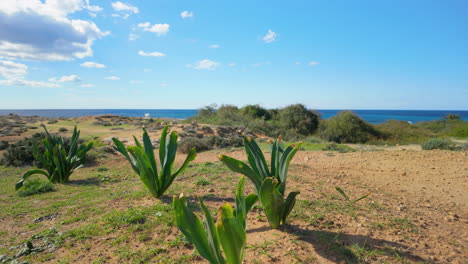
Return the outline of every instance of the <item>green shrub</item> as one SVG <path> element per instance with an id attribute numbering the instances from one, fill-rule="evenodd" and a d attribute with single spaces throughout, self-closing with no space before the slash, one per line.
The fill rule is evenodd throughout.
<path id="1" fill-rule="evenodd" d="M 436 149 L 445 150 L 452 150 L 456 149 L 456 147 L 455 143 L 447 139 L 436 138 L 432 138 L 422 144 L 421 145 L 422 149 L 425 150 L 432 150 Z"/>
<path id="2" fill-rule="evenodd" d="M 263 153 L 255 141 L 250 138 L 244 137 L 244 145 L 246 154 L 248 158 L 248 164 L 236 159 L 221 154 L 218 159 L 225 164 L 228 168 L 234 172 L 242 174 L 249 178 L 252 182 L 271 227 L 277 229 L 281 224 L 285 224 L 287 216 L 290 214 L 296 202 L 296 197 L 300 192 L 290 192 L 285 200 L 286 186 L 286 182 L 288 173 L 289 165 L 299 148 L 301 144 L 292 145 L 284 148 L 280 138 L 274 141 L 271 148 L 271 165 L 269 168 Z"/>
<path id="3" fill-rule="evenodd" d="M 428 139 L 434 135 L 430 130 L 422 126 L 418 125 L 411 124 L 405 121 L 389 120 L 382 124 L 376 125 L 376 129 L 380 130 L 380 135 L 378 139 L 373 138 L 369 141 L 372 143 L 382 143 L 394 145 L 395 144 L 408 144 L 421 143 Z"/>
<path id="4" fill-rule="evenodd" d="M 190 152 L 192 148 L 196 150 L 196 152 L 206 151 L 211 149 L 207 141 L 197 137 L 186 137 L 179 142 L 179 145 L 178 150 L 182 153 L 186 154 Z"/>
<path id="5" fill-rule="evenodd" d="M 40 166 L 39 164 L 35 163 L 34 153 L 33 155 L 35 145 L 41 145 L 42 140 L 47 137 L 45 133 L 35 133 L 32 137 L 23 139 L 15 143 L 9 145 L 0 163 L 6 166 L 11 166 L 18 167 L 35 165 Z M 39 151 L 43 151 L 41 146 Z"/>
<path id="6" fill-rule="evenodd" d="M 0 140 L 0 150 L 4 150 L 8 148 L 9 144 L 7 141 L 2 140 L 1 142 Z"/>
<path id="7" fill-rule="evenodd" d="M 259 118 L 260 119 L 265 120 L 269 120 L 271 119 L 271 115 L 268 111 L 268 110 L 258 105 L 247 105 L 240 109 L 241 113 L 248 118 L 255 119 Z"/>
<path id="8" fill-rule="evenodd" d="M 66 132 L 69 130 L 67 128 L 61 127 L 63 128 L 59 128 L 58 131 L 61 132 Z"/>
<path id="9" fill-rule="evenodd" d="M 122 142 L 115 138 L 112 139 L 115 145 L 115 149 L 121 153 L 127 159 L 135 173 L 139 175 L 141 180 L 155 198 L 161 197 L 171 185 L 175 178 L 186 169 L 190 162 L 194 160 L 196 156 L 196 150 L 191 148 L 185 160 L 179 169 L 173 172 L 173 167 L 178 147 L 178 137 L 177 132 L 174 131 L 169 134 L 169 126 L 166 126 L 161 132 L 159 152 L 159 169 L 157 165 L 153 146 L 150 138 L 146 130 L 143 129 L 143 144 L 134 136 L 135 146 L 131 146 L 125 147 Z"/>
<path id="10" fill-rule="evenodd" d="M 447 115 L 442 119 L 446 121 L 461 120 L 461 116 L 456 114 L 449 114 Z"/>
<path id="11" fill-rule="evenodd" d="M 216 118 L 218 122 L 218 124 L 223 125 L 231 126 L 234 125 L 240 125 L 244 123 L 244 119 L 240 111 L 236 106 L 230 105 L 222 105 L 216 112 Z"/>
<path id="12" fill-rule="evenodd" d="M 69 148 L 67 149 L 64 138 L 59 136 L 49 134 L 44 124 L 43 126 L 47 137 L 41 141 L 45 151 L 40 153 L 38 143 L 34 147 L 34 158 L 39 161 L 40 161 L 45 170 L 35 169 L 30 170 L 23 174 L 22 178 L 15 186 L 16 190 L 22 187 L 26 179 L 32 175 L 37 174 L 44 175 L 53 183 L 63 183 L 68 181 L 71 174 L 77 169 L 83 166 L 86 161 L 86 154 L 92 146 L 92 142 L 87 145 L 79 145 L 79 137 L 80 133 L 75 126 L 72 136 Z"/>
<path id="13" fill-rule="evenodd" d="M 350 111 L 344 111 L 337 114 L 337 115 L 323 122 L 322 122 L 319 133 L 321 137 L 329 141 L 340 143 L 364 143 L 369 140 L 370 137 L 375 136 L 379 136 L 380 134 L 374 127 L 357 116 Z"/>
<path id="14" fill-rule="evenodd" d="M 300 104 L 294 104 L 296 105 L 291 105 L 284 108 L 279 111 L 278 118 L 279 125 L 283 128 L 284 131 L 288 131 L 289 134 L 307 136 L 313 133 L 317 130 L 319 122 L 319 115 L 307 109 L 304 105 Z"/>
<path id="15" fill-rule="evenodd" d="M 23 188 L 20 189 L 17 194 L 22 197 L 27 196 L 38 194 L 55 191 L 55 189 L 53 185 L 50 181 L 47 181 L 35 178 L 28 181 L 24 184 Z"/>
<path id="16" fill-rule="evenodd" d="M 183 139 L 179 142 L 179 151 L 182 153 L 188 153 L 192 147 L 198 152 L 205 151 L 214 149 L 218 149 L 232 147 L 243 147 L 243 142 L 242 138 L 238 136 L 223 137 L 212 135 L 200 138 L 198 137 L 187 137 Z"/>

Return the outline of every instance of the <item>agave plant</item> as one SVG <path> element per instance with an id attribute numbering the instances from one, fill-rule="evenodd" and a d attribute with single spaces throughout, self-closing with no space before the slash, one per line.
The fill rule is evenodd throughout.
<path id="1" fill-rule="evenodd" d="M 42 142 L 45 151 L 39 151 L 39 145 L 34 145 L 34 157 L 41 163 L 45 170 L 37 169 L 30 170 L 25 173 L 20 181 L 15 185 L 16 191 L 23 186 L 25 180 L 32 175 L 37 174 L 44 175 L 53 183 L 61 183 L 68 182 L 71 174 L 77 169 L 83 166 L 86 160 L 86 154 L 92 146 L 91 142 L 86 145 L 78 144 L 80 132 L 75 125 L 75 127 L 71 139 L 70 146 L 66 147 L 63 137 L 55 135 L 51 135 L 48 131 L 44 124 L 40 125 L 43 127 L 46 133 L 46 137 Z"/>
<path id="2" fill-rule="evenodd" d="M 249 165 L 236 159 L 222 155 L 218 157 L 225 165 L 233 171 L 247 176 L 253 183 L 268 220 L 271 227 L 276 229 L 282 224 L 286 224 L 286 219 L 292 210 L 295 204 L 297 196 L 299 192 L 290 192 L 284 200 L 289 164 L 299 148 L 300 144 L 292 145 L 284 149 L 280 137 L 273 142 L 271 150 L 271 168 L 269 168 L 263 153 L 256 142 L 252 138 L 244 137 L 244 145 L 248 160 Z"/>
<path id="3" fill-rule="evenodd" d="M 135 173 L 139 175 L 141 180 L 149 190 L 154 197 L 158 198 L 163 195 L 170 186 L 177 176 L 185 170 L 191 161 L 195 159 L 196 155 L 194 147 L 190 150 L 182 166 L 173 174 L 172 171 L 176 155 L 178 145 L 177 141 L 178 137 L 177 132 L 170 133 L 168 142 L 169 125 L 162 130 L 159 151 L 160 169 L 158 174 L 158 171 L 153 146 L 147 131 L 143 128 L 143 146 L 134 135 L 135 145 L 137 146 L 131 146 L 125 147 L 122 142 L 115 138 L 111 139 L 115 142 L 115 149 L 125 156 L 131 165 Z"/>
<path id="4" fill-rule="evenodd" d="M 211 264 L 241 264 L 243 259 L 246 242 L 246 233 L 245 220 L 248 213 L 257 199 L 256 193 L 244 197 L 243 193 L 244 181 L 243 176 L 239 182 L 236 194 L 236 206 L 235 210 L 227 203 L 220 207 L 218 211 L 218 215 L 216 223 L 201 198 L 198 198 L 204 217 L 204 225 L 200 220 L 187 205 L 187 201 L 183 194 L 178 198 L 174 197 L 173 204 L 176 216 L 176 222 L 179 228 L 189 241 L 195 245 L 197 252 Z"/>

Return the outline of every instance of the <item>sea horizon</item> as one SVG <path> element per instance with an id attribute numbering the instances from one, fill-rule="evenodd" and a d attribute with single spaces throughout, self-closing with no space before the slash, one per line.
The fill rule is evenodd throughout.
<path id="1" fill-rule="evenodd" d="M 147 114 L 153 118 L 163 118 L 186 119 L 196 115 L 199 109 L 129 109 L 124 108 L 122 109 L 0 109 L 0 115 L 16 114 L 23 116 L 41 116 L 53 118 L 71 118 L 89 116 L 110 114 L 134 117 L 143 117 Z M 425 121 L 439 120 L 448 114 L 459 114 L 462 120 L 468 120 L 468 110 L 423 110 L 379 109 L 312 109 L 320 114 L 322 119 L 327 119 L 335 115 L 341 111 L 351 111 L 359 116 L 366 121 L 372 124 L 378 124 L 383 123 L 389 120 L 394 120 L 405 121 L 411 123 L 415 123 Z"/>

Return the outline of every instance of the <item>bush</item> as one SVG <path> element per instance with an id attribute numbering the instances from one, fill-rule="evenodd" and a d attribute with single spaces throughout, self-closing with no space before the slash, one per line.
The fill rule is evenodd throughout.
<path id="1" fill-rule="evenodd" d="M 244 123 L 243 121 L 244 119 L 240 111 L 236 106 L 230 105 L 222 105 L 216 112 L 216 120 L 217 118 L 219 124 L 222 125 L 239 125 Z"/>
<path id="2" fill-rule="evenodd" d="M 433 138 L 421 144 L 421 146 L 423 150 L 432 150 L 436 149 L 445 150 L 454 150 L 457 148 L 456 147 L 455 143 L 447 139 L 435 138 Z"/>
<path id="3" fill-rule="evenodd" d="M 35 165 L 39 166 L 41 164 L 35 164 L 35 159 L 33 153 L 34 145 L 39 143 L 39 146 L 42 146 L 42 140 L 47 137 L 45 133 L 36 133 L 30 138 L 26 138 L 19 141 L 13 144 L 10 144 L 3 158 L 0 162 L 2 165 L 9 166 L 20 167 L 28 165 Z"/>
<path id="4" fill-rule="evenodd" d="M 178 149 L 181 153 L 187 154 L 193 148 L 195 148 L 196 152 L 204 151 L 209 150 L 211 149 L 207 142 L 205 140 L 195 137 L 188 137 L 183 139 L 179 142 Z"/>
<path id="5" fill-rule="evenodd" d="M 258 105 L 248 105 L 240 109 L 241 113 L 245 116 L 252 119 L 256 119 L 259 118 L 265 120 L 269 120 L 271 119 L 271 115 L 268 111 L 268 110 Z"/>
<path id="6" fill-rule="evenodd" d="M 311 134 L 317 130 L 319 122 L 319 116 L 315 113 L 307 109 L 304 105 L 300 104 L 294 104 L 296 105 L 291 105 L 284 108 L 279 111 L 278 118 L 279 125 L 283 128 L 284 131 L 288 131 L 289 134 L 307 136 Z M 288 139 L 285 134 L 285 139 Z"/>
<path id="7" fill-rule="evenodd" d="M 18 191 L 18 195 L 22 197 L 27 196 L 43 193 L 54 191 L 55 191 L 53 184 L 49 181 L 38 179 L 32 179 L 24 183 L 23 188 L 22 188 Z"/>
<path id="8" fill-rule="evenodd" d="M 320 136 L 325 139 L 329 141 L 340 143 L 364 143 L 369 140 L 370 137 L 375 136 L 379 136 L 380 134 L 374 127 L 349 111 L 345 111 L 337 113 L 337 115 L 322 123 L 320 130 Z"/>
<path id="9" fill-rule="evenodd" d="M 7 141 L 2 140 L 1 142 L 0 140 L 0 150 L 4 150 L 8 148 L 9 144 Z"/>
<path id="10" fill-rule="evenodd" d="M 59 128 L 58 131 L 61 132 L 66 132 L 69 130 L 67 128 L 61 127 L 63 128 Z"/>
<path id="11" fill-rule="evenodd" d="M 188 153 L 191 148 L 195 148 L 197 152 L 215 149 L 233 147 L 243 147 L 243 141 L 241 137 L 237 136 L 227 137 L 223 137 L 212 135 L 200 138 L 196 137 L 189 137 L 185 138 L 179 142 L 179 146 L 178 148 L 180 152 L 184 153 Z"/>

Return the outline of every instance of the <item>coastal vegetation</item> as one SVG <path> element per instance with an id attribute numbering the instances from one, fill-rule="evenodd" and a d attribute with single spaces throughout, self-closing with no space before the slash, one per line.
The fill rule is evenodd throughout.
<path id="1" fill-rule="evenodd" d="M 239 108 L 229 105 L 223 105 L 218 108 L 214 105 L 207 106 L 199 110 L 198 115 L 188 119 L 188 122 L 196 121 L 200 123 L 224 126 L 242 126 L 254 133 L 265 135 L 271 137 L 283 136 L 284 140 L 301 140 L 310 137 L 319 137 L 324 140 L 339 143 L 360 143 L 381 145 L 412 144 L 420 144 L 434 137 L 446 138 L 450 137 L 459 138 L 468 138 L 468 122 L 461 120 L 460 115 L 450 114 L 439 120 L 418 122 L 413 124 L 403 121 L 389 120 L 381 124 L 371 124 L 365 121 L 351 111 L 343 111 L 328 119 L 322 119 L 318 113 L 308 109 L 304 105 L 296 104 L 277 109 L 267 109 L 257 105 L 249 105 Z"/>
<path id="2" fill-rule="evenodd" d="M 194 160 L 196 155 L 196 152 L 194 148 L 191 149 L 181 167 L 173 174 L 172 171 L 178 146 L 178 137 L 177 132 L 174 131 L 169 134 L 169 126 L 165 126 L 162 130 L 159 142 L 159 161 L 160 166 L 159 170 L 156 162 L 153 144 L 146 130 L 144 130 L 143 137 L 143 145 L 134 135 L 135 146 L 131 146 L 125 147 L 119 139 L 115 138 L 112 139 L 115 145 L 115 149 L 121 153 L 129 162 L 134 172 L 139 175 L 141 180 L 155 198 L 161 197 L 170 186 L 178 175 L 182 173 L 186 169 L 190 162 Z"/>
<path id="3" fill-rule="evenodd" d="M 35 159 L 40 162 L 40 166 L 45 169 L 35 169 L 29 170 L 23 174 L 22 179 L 16 184 L 15 188 L 20 189 L 23 185 L 26 179 L 35 174 L 45 175 L 51 183 L 64 183 L 69 181 L 69 178 L 74 171 L 82 167 L 86 161 L 86 154 L 92 146 L 92 142 L 85 145 L 79 144 L 79 138 L 80 132 L 75 125 L 69 146 L 66 145 L 63 137 L 50 134 L 44 125 L 42 125 L 46 134 L 46 138 L 41 141 L 41 144 L 35 143 L 33 153 Z M 39 145 L 43 146 L 43 151 L 39 151 Z"/>
<path id="4" fill-rule="evenodd" d="M 32 159 L 20 166 L 0 166 L 0 200 L 6 209 L 0 213 L 5 231 L 0 238 L 0 243 L 9 246 L 0 250 L 0 258 L 7 261 L 53 262 L 59 259 L 64 263 L 83 261 L 90 263 L 149 263 L 153 262 L 186 263 L 203 262 L 202 257 L 212 263 L 304 263 L 313 263 L 324 259 L 352 263 L 395 262 L 415 263 L 432 259 L 424 249 L 413 247 L 414 240 L 442 250 L 461 250 L 457 243 L 461 237 L 455 236 L 448 249 L 434 243 L 433 235 L 448 236 L 426 223 L 435 217 L 410 211 L 424 201 L 424 208 L 446 206 L 456 212 L 441 212 L 437 221 L 445 221 L 447 228 L 460 229 L 457 207 L 430 200 L 418 189 L 418 201 L 412 198 L 401 202 L 406 193 L 397 191 L 403 179 L 412 180 L 424 175 L 424 180 L 453 181 L 461 175 L 460 166 L 466 158 L 466 153 L 460 151 L 463 140 L 447 136 L 436 136 L 463 126 L 464 122 L 453 116 L 421 125 L 398 122 L 384 129 L 364 122 L 350 112 L 342 112 L 334 119 L 323 120 L 318 117 L 316 129 L 311 134 L 302 136 L 303 142 L 295 144 L 278 137 L 274 140 L 243 125 L 227 126 L 206 124 L 193 121 L 134 119 L 128 123 L 116 116 L 100 117 L 98 125 L 95 117 L 61 120 L 48 124 L 46 132 L 36 136 L 39 140 L 20 145 L 16 144 L 35 135 L 33 130 L 14 141 L 8 138 L 8 148 L 1 153 L 32 150 Z M 59 139 L 66 150 L 76 141 L 78 146 L 89 147 L 80 170 L 73 171 L 73 177 L 65 184 L 54 184 L 33 174 L 16 193 L 12 185 L 32 165 L 40 167 L 43 161 L 35 157 L 34 150 L 45 153 L 48 137 Z M 421 149 L 448 149 L 425 151 L 373 151 L 360 148 L 374 142 L 383 150 L 382 144 L 392 139 L 388 131 L 401 125 L 413 130 L 402 138 L 410 141 L 420 136 L 420 130 L 429 131 Z M 386 191 L 372 187 L 374 182 L 358 177 L 365 172 L 372 179 L 386 173 L 380 181 L 391 178 L 391 185 L 384 185 Z M 209 146 L 196 161 L 191 142 L 197 138 Z M 255 106 L 240 109 L 252 116 L 269 117 Z M 458 254 L 441 253 L 443 261 L 449 262 L 460 259 Z M 163 164 L 180 165 L 175 174 Z M 325 139 L 325 132 L 339 136 L 335 140 Z M 48 159 L 60 158 L 61 152 L 52 152 Z M 363 141 L 365 145 L 350 145 L 348 141 Z M 453 171 L 440 171 L 442 167 L 453 168 Z M 438 182 L 424 187 L 440 186 Z M 18 225 L 18 216 L 25 220 Z M 40 126 L 37 122 L 25 126 Z M 17 236 L 17 229 L 24 235 Z M 15 231 L 7 230 L 13 225 Z"/>

